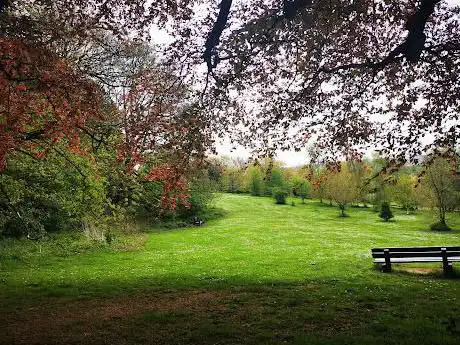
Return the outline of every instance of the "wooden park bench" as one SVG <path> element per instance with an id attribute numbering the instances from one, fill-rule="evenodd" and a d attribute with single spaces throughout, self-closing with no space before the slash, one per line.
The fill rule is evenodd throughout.
<path id="1" fill-rule="evenodd" d="M 195 216 L 194 218 L 193 216 L 193 224 L 196 226 L 202 226 L 204 223 L 205 222 L 201 219 Z"/>
<path id="2" fill-rule="evenodd" d="M 452 263 L 456 261 L 460 261 L 460 247 L 407 247 L 405 248 L 372 248 L 372 256 L 374 259 L 374 263 L 380 265 L 383 272 L 391 272 L 391 267 L 393 263 L 401 264 L 406 263 L 426 263 L 441 262 L 443 265 L 444 275 L 453 274 Z"/>

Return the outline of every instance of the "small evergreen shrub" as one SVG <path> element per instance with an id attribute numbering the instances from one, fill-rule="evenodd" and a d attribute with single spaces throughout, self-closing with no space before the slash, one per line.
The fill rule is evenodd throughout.
<path id="1" fill-rule="evenodd" d="M 451 231 L 452 229 L 444 222 L 438 222 L 431 225 L 430 224 L 430 229 L 433 231 Z"/>
<path id="2" fill-rule="evenodd" d="M 390 208 L 390 206 L 388 202 L 383 202 L 381 206 L 381 208 L 379 216 L 381 218 L 386 222 L 393 218 L 394 216 Z"/>
<path id="3" fill-rule="evenodd" d="M 285 189 L 284 189 L 280 187 L 274 187 L 272 190 L 272 194 L 275 199 L 276 204 L 286 204 L 286 199 L 288 195 L 288 194 Z"/>

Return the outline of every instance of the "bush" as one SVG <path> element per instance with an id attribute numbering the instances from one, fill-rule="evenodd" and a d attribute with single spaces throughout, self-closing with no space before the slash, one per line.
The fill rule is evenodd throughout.
<path id="1" fill-rule="evenodd" d="M 438 222 L 431 225 L 430 224 L 430 229 L 433 231 L 451 231 L 452 229 L 444 222 Z"/>
<path id="2" fill-rule="evenodd" d="M 275 199 L 276 204 L 286 204 L 286 199 L 288 195 L 287 191 L 284 189 L 280 187 L 274 187 L 272 190 L 272 194 Z"/>
<path id="3" fill-rule="evenodd" d="M 386 222 L 393 218 L 394 216 L 390 208 L 390 206 L 388 202 L 383 202 L 381 206 L 381 210 L 379 216 L 381 218 Z"/>
<path id="4" fill-rule="evenodd" d="M 50 152 L 44 160 L 37 160 L 30 157 L 17 154 L 9 157 L 7 168 L 0 174 L 0 236 L 9 237 L 16 237 L 41 238 L 44 233 L 79 229 L 82 221 L 102 214 L 105 200 L 104 185 L 104 178 L 100 177 L 93 161 L 85 157 L 80 156 L 69 151 L 64 154 L 71 158 L 65 159 L 55 152 Z M 79 167 L 78 170 L 67 160 L 71 160 Z"/>

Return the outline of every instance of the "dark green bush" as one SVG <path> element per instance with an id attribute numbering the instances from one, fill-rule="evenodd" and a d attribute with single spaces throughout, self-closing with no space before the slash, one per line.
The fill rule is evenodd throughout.
<path id="1" fill-rule="evenodd" d="M 430 229 L 433 231 L 451 231 L 452 229 L 444 222 L 438 222 L 431 225 L 430 224 Z"/>
<path id="2" fill-rule="evenodd" d="M 386 222 L 393 218 L 394 216 L 390 208 L 390 206 L 388 202 L 383 202 L 380 210 L 379 217 L 383 219 Z"/>
<path id="3" fill-rule="evenodd" d="M 280 187 L 275 187 L 273 188 L 272 189 L 272 194 L 275 199 L 276 204 L 286 204 L 286 199 L 288 195 L 288 193 L 284 188 Z"/>

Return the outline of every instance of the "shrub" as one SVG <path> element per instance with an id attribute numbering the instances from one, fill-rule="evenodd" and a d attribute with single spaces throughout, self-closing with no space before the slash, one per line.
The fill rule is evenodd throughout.
<path id="1" fill-rule="evenodd" d="M 451 231 L 452 229 L 444 222 L 438 222 L 431 225 L 430 224 L 430 229 L 433 231 Z"/>
<path id="2" fill-rule="evenodd" d="M 275 199 L 276 204 L 286 204 L 286 199 L 288 195 L 287 191 L 283 188 L 279 187 L 274 187 L 272 190 L 272 194 Z"/>
<path id="3" fill-rule="evenodd" d="M 381 218 L 386 222 L 390 220 L 390 219 L 394 217 L 390 208 L 390 206 L 388 202 L 383 202 L 381 206 L 381 210 L 379 216 Z"/>

